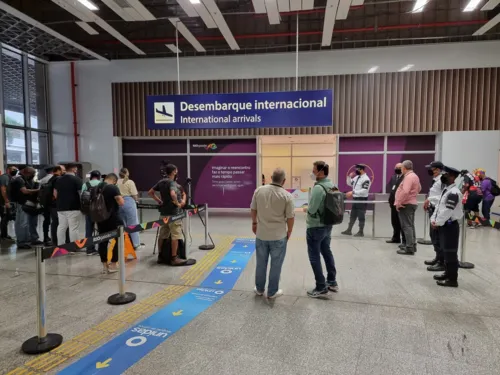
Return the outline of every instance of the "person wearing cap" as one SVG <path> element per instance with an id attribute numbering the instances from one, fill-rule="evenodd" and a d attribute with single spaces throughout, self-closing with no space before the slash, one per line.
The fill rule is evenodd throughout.
<path id="1" fill-rule="evenodd" d="M 426 166 L 428 173 L 432 178 L 431 187 L 428 194 L 428 197 L 424 203 L 423 209 L 428 212 L 430 218 L 434 212 L 436 207 L 439 202 L 443 189 L 441 177 L 445 165 L 439 161 L 434 161 Z M 427 271 L 435 272 L 444 271 L 444 256 L 440 246 L 440 239 L 436 228 L 431 225 L 430 224 L 429 233 L 434 248 L 435 256 L 433 260 L 423 262 L 428 266 Z"/>
<path id="2" fill-rule="evenodd" d="M 84 183 L 82 187 L 82 192 L 89 190 L 94 187 L 98 186 L 101 181 L 101 174 L 99 170 L 94 170 L 90 172 L 90 180 Z M 85 238 L 89 238 L 93 236 L 95 225 L 92 221 L 89 215 L 85 215 L 85 223 L 86 221 L 85 230 Z M 90 247 L 86 248 L 87 255 L 95 255 L 99 254 L 94 245 Z"/>
<path id="3" fill-rule="evenodd" d="M 434 279 L 437 281 L 437 285 L 447 287 L 458 287 L 458 270 L 459 266 L 458 255 L 458 249 L 460 233 L 459 221 L 464 216 L 461 201 L 463 196 L 455 183 L 456 178 L 460 175 L 460 171 L 454 168 L 445 166 L 444 173 L 440 178 L 443 185 L 443 190 L 435 210 L 430 219 L 432 227 L 438 232 L 440 244 L 444 257 L 444 273 L 440 275 L 434 275 Z"/>
<path id="4" fill-rule="evenodd" d="M 356 201 L 367 201 L 371 184 L 371 181 L 365 171 L 366 166 L 363 164 L 357 164 L 355 172 L 352 172 L 347 178 L 347 184 L 351 186 L 353 190 L 345 195 L 347 199 L 351 198 Z M 359 222 L 359 232 L 353 236 L 356 237 L 364 237 L 365 216 L 367 207 L 366 203 L 353 203 L 351 211 L 349 224 L 346 231 L 342 232 L 343 235 L 352 235 L 352 230 L 357 218 Z"/>
<path id="5" fill-rule="evenodd" d="M 481 203 L 483 198 L 483 194 L 481 188 L 481 182 L 478 176 L 465 169 L 461 171 L 461 175 L 463 179 L 463 182 L 461 191 L 463 195 L 464 212 L 468 220 L 467 219 L 468 226 L 475 229 L 479 226 L 479 224 L 469 219 L 470 212 L 472 213 L 477 217 L 479 217 L 479 206 Z"/>

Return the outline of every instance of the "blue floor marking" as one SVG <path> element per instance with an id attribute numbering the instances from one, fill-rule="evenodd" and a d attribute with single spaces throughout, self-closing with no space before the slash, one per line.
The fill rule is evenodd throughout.
<path id="1" fill-rule="evenodd" d="M 199 288 L 194 289 L 169 304 L 148 318 L 132 327 L 123 333 L 58 373 L 62 375 L 86 374 L 111 375 L 121 374 L 136 363 L 163 342 L 190 322 L 198 315 L 222 298 L 226 293 L 230 291 L 243 271 L 255 250 L 255 240 L 247 239 L 236 239 L 231 249 L 204 281 Z"/>

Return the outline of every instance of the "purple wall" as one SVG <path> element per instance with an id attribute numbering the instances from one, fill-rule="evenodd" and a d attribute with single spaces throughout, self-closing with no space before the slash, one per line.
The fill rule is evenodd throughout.
<path id="1" fill-rule="evenodd" d="M 192 139 L 190 142 L 190 153 L 214 153 L 218 154 L 223 153 L 256 153 L 256 139 Z"/>
<path id="2" fill-rule="evenodd" d="M 419 176 L 422 187 L 421 195 L 428 193 L 430 186 L 432 182 L 432 178 L 428 175 L 427 170 L 425 167 L 427 165 L 435 159 L 435 154 L 404 154 L 387 154 L 387 170 L 386 181 L 389 182 L 391 177 L 394 173 L 395 164 L 403 161 L 408 160 L 412 161 L 414 165 L 414 169 L 415 173 Z M 385 190 L 388 192 L 390 190 Z"/>
<path id="3" fill-rule="evenodd" d="M 353 190 L 346 182 L 348 174 L 355 170 L 355 164 L 364 164 L 367 166 L 366 171 L 372 182 L 370 193 L 381 193 L 383 188 L 383 154 L 368 154 L 364 155 L 339 155 L 339 166 L 338 173 L 339 189 L 344 192 Z"/>
<path id="4" fill-rule="evenodd" d="M 387 151 L 431 151 L 435 150 L 435 135 L 424 135 L 422 136 L 392 136 L 388 137 L 387 146 Z"/>
<path id="5" fill-rule="evenodd" d="M 340 137 L 339 144 L 339 152 L 354 152 L 358 151 L 362 152 L 375 151 L 384 151 L 384 137 L 373 137 Z"/>

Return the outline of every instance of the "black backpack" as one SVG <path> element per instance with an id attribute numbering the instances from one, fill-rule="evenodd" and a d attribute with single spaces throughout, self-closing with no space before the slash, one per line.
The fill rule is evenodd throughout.
<path id="1" fill-rule="evenodd" d="M 324 225 L 337 225 L 343 222 L 345 208 L 344 199 L 344 194 L 331 188 L 332 189 L 326 189 L 323 185 L 319 184 L 323 188 L 326 193 L 324 203 L 324 212 L 321 221 Z"/>
<path id="2" fill-rule="evenodd" d="M 53 190 L 53 185 L 51 182 L 47 182 L 49 183 L 42 184 L 40 188 L 39 195 L 39 201 L 41 206 L 46 210 L 52 207 L 54 200 Z"/>
<path id="3" fill-rule="evenodd" d="M 107 208 L 103 192 L 106 186 L 106 183 L 101 183 L 89 191 L 91 192 L 90 197 L 90 204 L 89 215 L 92 222 L 98 223 L 106 220 L 110 217 L 111 213 Z"/>
<path id="4" fill-rule="evenodd" d="M 491 182 L 492 187 L 491 188 L 491 194 L 496 197 L 500 195 L 500 188 L 495 180 L 488 178 Z"/>
<path id="5" fill-rule="evenodd" d="M 97 186 L 92 186 L 88 180 L 85 184 L 86 188 L 86 190 L 81 193 L 80 199 L 81 207 L 80 209 L 83 214 L 88 215 L 90 214 L 90 210 L 92 197 L 92 194 L 96 187 Z"/>

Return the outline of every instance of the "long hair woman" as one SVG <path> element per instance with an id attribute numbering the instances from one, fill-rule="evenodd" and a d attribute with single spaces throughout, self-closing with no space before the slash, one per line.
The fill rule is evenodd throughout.
<path id="1" fill-rule="evenodd" d="M 126 226 L 139 224 L 138 219 L 136 202 L 138 201 L 138 192 L 135 183 L 129 177 L 129 172 L 127 168 L 122 168 L 119 173 L 120 178 L 117 183 L 117 187 L 119 188 L 120 192 L 124 199 L 125 204 L 119 208 L 119 214 L 125 225 Z M 134 249 L 137 250 L 141 249 L 144 245 L 140 241 L 139 232 L 131 233 L 130 236 Z"/>

